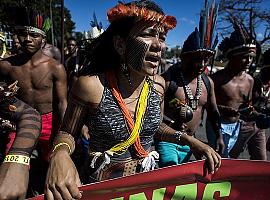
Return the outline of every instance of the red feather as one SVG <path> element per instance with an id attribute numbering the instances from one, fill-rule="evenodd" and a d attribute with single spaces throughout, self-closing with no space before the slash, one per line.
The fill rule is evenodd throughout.
<path id="1" fill-rule="evenodd" d="M 211 32 L 213 21 L 214 7 L 212 2 L 212 4 L 210 9 L 209 18 L 208 16 L 207 26 L 205 38 L 205 46 L 206 48 L 210 48 L 211 42 Z"/>

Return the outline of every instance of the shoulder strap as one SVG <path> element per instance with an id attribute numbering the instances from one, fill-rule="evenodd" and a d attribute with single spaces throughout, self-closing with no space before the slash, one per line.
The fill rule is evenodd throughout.
<path id="1" fill-rule="evenodd" d="M 208 98 L 210 97 L 211 93 L 211 84 L 208 76 L 204 73 L 202 73 L 201 77 L 202 75 L 202 79 L 205 85 L 207 90 L 207 94 Z"/>
<path id="2" fill-rule="evenodd" d="M 174 95 L 178 88 L 178 86 L 175 81 L 170 81 L 169 88 L 168 86 L 167 94 L 171 96 L 175 96 Z"/>

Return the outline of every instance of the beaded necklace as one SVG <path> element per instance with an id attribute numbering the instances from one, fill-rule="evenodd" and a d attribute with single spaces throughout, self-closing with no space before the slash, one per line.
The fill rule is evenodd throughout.
<path id="1" fill-rule="evenodd" d="M 180 72 L 180 76 L 183 86 L 185 94 L 188 100 L 188 104 L 192 109 L 194 112 L 197 109 L 200 97 L 201 97 L 202 91 L 202 79 L 200 74 L 197 78 L 197 86 L 195 96 L 193 96 L 191 89 L 188 82 L 184 77 L 182 72 Z"/>

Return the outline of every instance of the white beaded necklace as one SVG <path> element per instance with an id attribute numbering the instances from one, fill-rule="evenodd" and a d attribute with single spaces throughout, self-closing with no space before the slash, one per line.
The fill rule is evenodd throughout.
<path id="1" fill-rule="evenodd" d="M 202 91 L 202 79 L 200 74 L 197 78 L 197 86 L 195 96 L 193 96 L 192 92 L 187 80 L 184 77 L 182 72 L 180 72 L 180 76 L 183 86 L 185 94 L 185 95 L 188 99 L 188 104 L 192 109 L 194 112 L 197 109 L 200 97 L 201 97 Z"/>

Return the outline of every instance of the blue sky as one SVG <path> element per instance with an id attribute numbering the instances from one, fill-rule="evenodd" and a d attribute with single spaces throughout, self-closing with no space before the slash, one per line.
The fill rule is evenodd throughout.
<path id="1" fill-rule="evenodd" d="M 167 14 L 175 16 L 178 22 L 177 27 L 168 33 L 167 40 L 167 44 L 169 47 L 173 47 L 177 45 L 182 45 L 184 41 L 190 33 L 194 30 L 195 26 L 198 26 L 199 20 L 199 15 L 200 11 L 204 4 L 204 0 L 155 0 L 163 9 L 165 12 Z M 108 9 L 116 5 L 118 1 L 116 0 L 65 0 L 65 6 L 71 11 L 72 19 L 76 23 L 76 27 L 75 31 L 81 31 L 89 30 L 90 26 L 90 22 L 93 18 L 94 10 L 99 21 L 101 21 L 105 29 L 108 27 L 109 23 L 108 23 L 106 14 Z M 270 8 L 270 1 L 266 0 L 265 7 Z"/>

